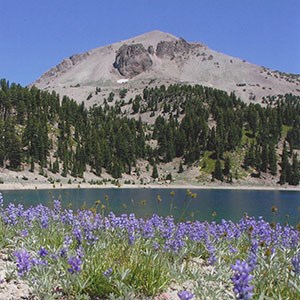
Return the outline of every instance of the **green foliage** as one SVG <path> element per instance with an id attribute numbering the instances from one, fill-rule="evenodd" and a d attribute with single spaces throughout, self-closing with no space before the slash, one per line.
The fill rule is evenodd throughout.
<path id="1" fill-rule="evenodd" d="M 180 162 L 179 169 L 178 168 L 178 173 L 183 173 L 184 171 L 183 167 L 182 162 Z"/>
<path id="2" fill-rule="evenodd" d="M 140 96 L 136 96 L 132 103 L 132 109 L 134 114 L 138 113 L 140 109 L 140 104 L 141 98 Z"/>
<path id="3" fill-rule="evenodd" d="M 112 102 L 114 99 L 114 93 L 112 92 L 110 92 L 107 100 L 108 102 Z"/>
<path id="4" fill-rule="evenodd" d="M 166 180 L 172 181 L 172 174 L 170 173 L 168 173 L 166 177 Z"/>
<path id="5" fill-rule="evenodd" d="M 154 179 L 159 177 L 158 170 L 157 171 L 157 166 L 158 165 L 154 164 L 152 174 L 152 178 L 154 178 Z"/>
<path id="6" fill-rule="evenodd" d="M 124 99 L 125 98 L 128 91 L 128 90 L 124 88 L 125 89 L 121 89 L 119 92 L 119 95 L 121 99 Z"/>
<path id="7" fill-rule="evenodd" d="M 222 164 L 220 159 L 218 158 L 215 164 L 215 168 L 213 174 L 213 178 L 217 180 L 223 181 L 224 177 L 223 178 Z"/>
<path id="8" fill-rule="evenodd" d="M 215 164 L 215 160 L 212 158 L 213 152 L 209 151 L 205 151 L 200 163 L 201 171 L 205 172 L 207 174 L 212 174 L 213 170 L 214 172 Z"/>

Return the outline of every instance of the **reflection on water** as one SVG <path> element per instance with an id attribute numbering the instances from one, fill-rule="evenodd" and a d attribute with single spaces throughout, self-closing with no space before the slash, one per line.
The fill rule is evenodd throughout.
<path id="1" fill-rule="evenodd" d="M 300 192 L 276 191 L 225 190 L 195 189 L 189 192 L 185 189 L 152 189 L 148 188 L 144 189 L 120 189 L 101 189 L 64 189 L 16 191 L 2 191 L 5 203 L 13 202 L 16 203 L 22 203 L 26 208 L 40 203 L 50 206 L 53 199 L 60 199 L 64 207 L 68 207 L 75 210 L 84 207 L 89 208 L 94 206 L 97 200 L 99 211 L 101 211 L 101 206 L 106 212 L 111 211 L 118 215 L 122 213 L 134 213 L 138 217 L 146 217 L 156 214 L 164 216 L 173 215 L 176 220 L 213 220 L 230 219 L 237 222 L 246 212 L 249 216 L 262 217 L 268 221 L 279 221 L 283 223 L 286 221 L 291 224 L 295 224 L 299 222 Z M 276 207 L 279 210 L 273 214 L 271 210 L 272 206 Z"/>

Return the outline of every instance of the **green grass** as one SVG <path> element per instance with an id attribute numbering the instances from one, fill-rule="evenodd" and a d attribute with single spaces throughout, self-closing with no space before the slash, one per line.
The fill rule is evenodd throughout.
<path id="1" fill-rule="evenodd" d="M 283 139 L 284 137 L 284 140 L 287 136 L 288 131 L 292 128 L 291 126 L 283 125 L 282 128 L 281 135 Z"/>
<path id="2" fill-rule="evenodd" d="M 256 139 L 252 137 L 251 136 L 252 132 L 251 134 L 251 131 L 245 130 L 244 127 L 242 131 L 243 135 L 242 133 L 241 145 L 246 145 L 244 144 L 255 142 Z"/>
<path id="3" fill-rule="evenodd" d="M 205 151 L 203 157 L 200 162 L 200 171 L 206 173 L 206 174 L 210 174 L 214 171 L 215 165 L 215 160 L 210 157 L 213 153 L 212 151 Z"/>
<path id="4" fill-rule="evenodd" d="M 243 169 L 242 166 L 244 158 L 244 152 L 242 148 L 238 148 L 236 151 L 232 152 L 226 152 L 224 153 L 224 157 L 229 156 L 231 163 L 231 172 L 233 176 L 233 179 L 235 179 L 239 180 L 245 178 L 248 174 L 248 172 Z M 207 179 L 207 175 L 209 175 L 214 171 L 216 160 L 212 158 L 211 157 L 213 153 L 212 151 L 206 151 L 203 156 L 203 157 L 200 162 L 199 166 L 200 172 L 199 180 L 204 181 Z M 224 162 L 222 159 L 221 162 L 222 166 L 224 166 Z"/>
<path id="5" fill-rule="evenodd" d="M 229 156 L 231 163 L 231 172 L 233 176 L 233 178 L 239 180 L 245 178 L 248 174 L 248 172 L 244 169 L 242 167 L 243 162 L 244 158 L 244 151 L 240 148 L 233 152 L 226 152 L 224 156 Z"/>

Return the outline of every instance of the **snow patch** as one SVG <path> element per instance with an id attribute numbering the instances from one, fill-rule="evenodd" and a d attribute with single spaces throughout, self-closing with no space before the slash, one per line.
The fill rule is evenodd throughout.
<path id="1" fill-rule="evenodd" d="M 119 84 L 123 84 L 128 82 L 130 80 L 128 79 L 121 79 L 117 80 L 118 85 Z"/>

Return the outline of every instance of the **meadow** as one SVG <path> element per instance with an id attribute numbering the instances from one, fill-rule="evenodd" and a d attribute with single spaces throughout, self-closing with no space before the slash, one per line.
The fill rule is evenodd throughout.
<path id="1" fill-rule="evenodd" d="M 37 205 L 26 209 L 20 204 L 5 203 L 1 195 L 0 202 L 0 247 L 14 263 L 14 267 L 8 269 L 5 278 L 1 278 L 1 282 L 10 281 L 16 278 L 21 278 L 29 283 L 35 295 L 40 299 L 168 299 L 168 287 L 177 285 L 177 299 L 292 299 L 300 299 L 300 271 L 299 228 L 278 223 L 269 223 L 260 218 L 255 219 L 246 215 L 237 223 L 225 219 L 220 222 L 182 221 L 175 222 L 173 216 L 163 217 L 154 215 L 149 218 L 136 218 L 134 214 L 124 214 L 117 216 L 112 213 L 104 214 L 100 203 L 95 203 L 94 208 L 73 210 L 62 207 L 60 200 L 54 200 L 50 206 Z"/>

